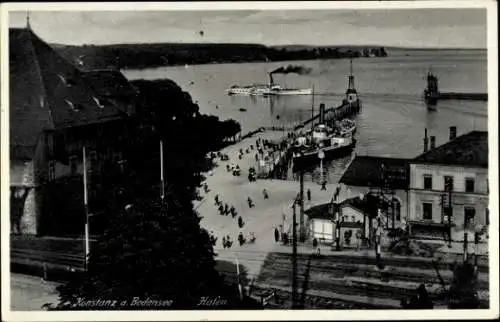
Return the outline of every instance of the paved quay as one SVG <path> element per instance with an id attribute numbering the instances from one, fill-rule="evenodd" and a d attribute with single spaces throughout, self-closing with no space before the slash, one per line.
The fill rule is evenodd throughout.
<path id="1" fill-rule="evenodd" d="M 248 172 L 250 167 L 256 167 L 255 154 L 255 149 L 249 153 L 244 155 L 242 159 L 238 158 L 239 150 L 248 148 L 252 143 L 255 147 L 256 139 L 267 140 L 279 140 L 284 137 L 282 131 L 264 131 L 225 148 L 220 152 L 229 156 L 228 162 L 217 159 L 217 165 L 207 177 L 206 182 L 210 190 L 207 194 L 202 193 L 204 199 L 194 204 L 202 218 L 201 225 L 218 238 L 215 250 L 219 255 L 219 259 L 235 262 L 235 255 L 241 264 L 245 266 L 249 275 L 257 275 L 267 253 L 278 250 L 280 246 L 274 241 L 274 229 L 284 224 L 285 229 L 292 224 L 292 211 L 291 206 L 300 189 L 299 182 L 273 179 L 259 179 L 255 182 L 248 182 Z M 326 191 L 322 191 L 319 184 L 311 182 L 304 182 L 305 209 L 313 205 L 329 202 L 337 185 L 335 182 L 327 184 Z M 216 206 L 214 198 L 217 194 L 222 202 L 234 207 L 245 223 L 243 228 L 239 229 L 237 218 L 220 215 Z M 241 231 L 247 240 L 251 231 L 256 235 L 256 243 L 239 246 L 237 238 Z M 225 168 L 227 164 L 237 164 L 241 170 L 241 176 L 235 176 Z M 229 251 L 222 248 L 222 238 L 229 235 L 234 244 Z M 252 199 L 256 206 L 249 208 L 247 201 L 248 196 Z M 269 199 L 264 199 L 262 189 L 266 189 L 269 195 Z M 309 188 L 311 192 L 311 201 L 307 201 L 306 193 Z M 299 207 L 297 207 L 297 224 L 299 221 Z M 346 197 L 341 192 L 340 201 Z"/>

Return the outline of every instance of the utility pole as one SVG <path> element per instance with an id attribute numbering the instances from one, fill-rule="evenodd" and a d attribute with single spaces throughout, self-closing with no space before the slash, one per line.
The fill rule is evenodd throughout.
<path id="1" fill-rule="evenodd" d="M 297 197 L 293 204 L 293 209 L 292 232 L 292 286 L 292 309 L 296 309 L 297 307 L 297 249 L 296 226 L 296 207 Z"/>
<path id="2" fill-rule="evenodd" d="M 468 222 L 468 218 L 467 214 L 464 214 L 464 231 L 463 250 L 463 261 L 465 264 L 468 260 L 468 235 L 467 230 Z"/>
<path id="3" fill-rule="evenodd" d="M 448 196 L 448 205 L 447 210 L 448 220 L 448 224 L 449 242 L 449 248 L 453 247 L 452 246 L 452 234 L 451 230 L 452 224 L 451 225 L 452 207 L 452 202 L 451 189 L 447 184 Z"/>
<path id="4" fill-rule="evenodd" d="M 163 142 L 164 141 L 160 140 L 160 170 L 161 188 L 161 199 L 162 205 L 163 205 L 165 194 L 164 173 L 164 163 L 163 156 L 164 158 L 163 147 Z"/>
<path id="5" fill-rule="evenodd" d="M 314 87 L 314 83 L 312 86 L 312 102 L 311 119 L 311 130 L 315 129 L 314 128 L 314 106 L 315 102 L 314 98 L 315 100 L 314 94 L 315 96 Z"/>
<path id="6" fill-rule="evenodd" d="M 83 174 L 84 196 L 84 205 L 85 227 L 85 256 L 84 267 L 85 271 L 87 271 L 90 248 L 90 244 L 89 221 L 88 202 L 87 181 L 87 176 L 86 153 L 86 149 L 84 145 L 83 150 Z"/>
<path id="7" fill-rule="evenodd" d="M 304 212 L 304 170 L 301 166 L 300 173 L 300 201 L 300 231 L 299 229 L 300 235 L 300 241 L 303 242 L 305 241 Z"/>

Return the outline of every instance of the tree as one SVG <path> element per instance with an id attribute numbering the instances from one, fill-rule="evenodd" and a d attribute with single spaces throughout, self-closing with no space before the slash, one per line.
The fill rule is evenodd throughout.
<path id="1" fill-rule="evenodd" d="M 193 208 L 193 201 L 196 196 L 196 190 L 203 179 L 201 172 L 207 170 L 206 155 L 211 147 L 220 146 L 221 133 L 216 131 L 221 125 L 218 120 L 198 114 L 198 106 L 172 81 L 151 82 L 141 81 L 133 83 L 139 91 L 139 100 L 142 107 L 130 122 L 131 140 L 125 149 L 124 158 L 127 162 L 127 173 L 108 171 L 93 179 L 107 198 L 102 206 L 102 211 L 105 215 L 104 232 L 92 246 L 87 271 L 66 284 L 58 288 L 61 300 L 60 309 L 113 309 L 94 302 L 84 307 L 74 306 L 80 299 L 123 302 L 119 309 L 141 309 L 196 308 L 202 296 L 223 296 L 236 306 L 242 304 L 234 300 L 237 288 L 224 285 L 223 280 L 215 268 L 214 251 L 207 232 L 199 226 L 200 218 Z M 164 142 L 165 200 L 160 201 L 159 167 L 160 163 L 159 146 L 160 139 Z M 134 298 L 150 301 L 142 307 L 133 306 Z M 227 134 L 235 130 L 236 124 L 227 122 Z M 173 301 L 171 305 L 150 306 L 161 301 Z M 200 128 L 208 132 L 200 134 Z"/>

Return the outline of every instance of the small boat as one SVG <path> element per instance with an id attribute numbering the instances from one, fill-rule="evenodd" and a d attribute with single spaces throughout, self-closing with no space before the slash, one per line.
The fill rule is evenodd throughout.
<path id="1" fill-rule="evenodd" d="M 340 131 L 332 129 L 323 124 L 320 124 L 315 127 L 313 131 L 301 137 L 297 138 L 293 150 L 294 163 L 305 164 L 303 163 L 320 160 L 319 159 L 320 150 L 324 153 L 324 157 L 330 159 L 346 155 L 352 151 L 355 145 L 356 141 L 353 137 L 352 133 L 341 133 Z"/>
<path id="2" fill-rule="evenodd" d="M 239 111 L 244 112 L 246 112 L 248 110 L 244 108 L 240 108 Z"/>

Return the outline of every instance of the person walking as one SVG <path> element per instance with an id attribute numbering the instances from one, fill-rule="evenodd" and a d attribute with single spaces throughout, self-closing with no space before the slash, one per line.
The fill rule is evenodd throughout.
<path id="1" fill-rule="evenodd" d="M 308 201 L 311 201 L 311 191 L 308 187 L 307 192 L 307 197 Z"/>
<path id="2" fill-rule="evenodd" d="M 316 255 L 319 256 L 320 256 L 320 250 L 319 246 L 318 241 L 315 237 L 313 240 L 313 248 L 316 249 Z"/>
<path id="3" fill-rule="evenodd" d="M 226 250 L 227 245 L 227 241 L 226 237 L 223 237 L 222 242 L 224 250 L 225 248 Z"/>
<path id="4" fill-rule="evenodd" d="M 356 248 L 357 252 L 359 250 L 361 245 L 362 235 L 361 229 L 358 229 L 356 233 Z"/>
<path id="5" fill-rule="evenodd" d="M 253 200 L 249 197 L 248 196 L 247 200 L 249 208 L 251 208 L 255 205 L 253 205 Z"/>
<path id="6" fill-rule="evenodd" d="M 326 181 L 324 181 L 322 182 L 321 191 L 326 191 L 327 190 L 326 187 Z"/>
<path id="7" fill-rule="evenodd" d="M 280 234 L 278 229 L 276 228 L 275 227 L 274 234 L 275 242 L 278 243 L 279 241 Z"/>
<path id="8" fill-rule="evenodd" d="M 241 231 L 238 236 L 238 239 L 240 247 L 245 243 L 245 240 L 243 235 Z"/>
<path id="9" fill-rule="evenodd" d="M 264 187 L 263 192 L 264 199 L 269 199 L 269 196 L 267 191 Z"/>

